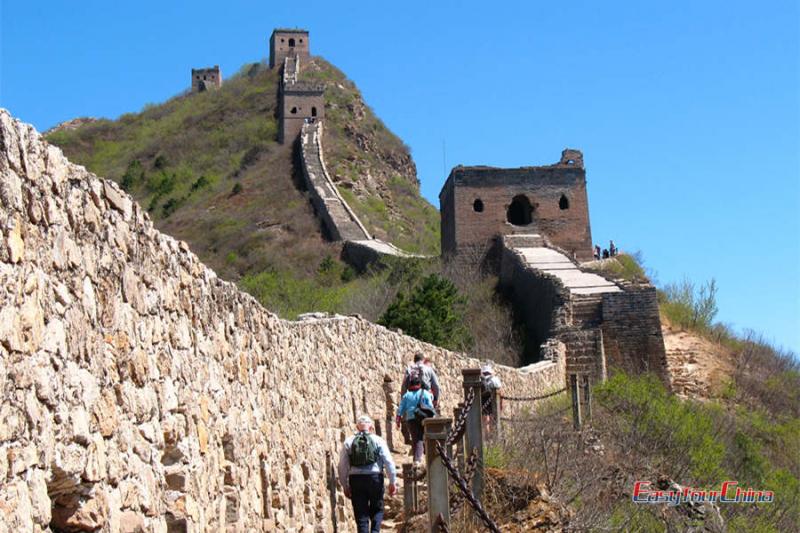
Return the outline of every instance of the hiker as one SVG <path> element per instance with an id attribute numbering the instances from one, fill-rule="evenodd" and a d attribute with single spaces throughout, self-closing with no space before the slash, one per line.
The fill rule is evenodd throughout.
<path id="1" fill-rule="evenodd" d="M 611 257 L 613 257 L 617 255 L 618 251 L 613 241 L 614 240 L 610 240 L 609 253 Z"/>
<path id="2" fill-rule="evenodd" d="M 411 376 L 407 381 L 408 390 L 403 395 L 397 413 L 396 422 L 398 429 L 404 419 L 411 435 L 412 450 L 415 464 L 421 463 L 423 451 L 423 439 L 424 433 L 422 423 L 424 419 L 435 415 L 432 393 L 423 388 L 421 381 L 417 376 Z"/>
<path id="3" fill-rule="evenodd" d="M 357 432 L 346 440 L 341 450 L 338 468 L 339 479 L 344 491 L 345 496 L 351 499 L 358 533 L 374 533 L 380 531 L 384 510 L 384 481 L 383 470 L 385 469 L 389 477 L 388 493 L 391 497 L 396 491 L 396 468 L 390 451 L 385 441 L 374 433 L 374 425 L 370 417 L 364 415 L 357 419 Z"/>
<path id="4" fill-rule="evenodd" d="M 433 402 L 434 408 L 438 408 L 440 393 L 440 388 L 438 378 L 435 371 L 430 364 L 426 364 L 425 356 L 421 351 L 414 354 L 414 363 L 410 365 L 406 368 L 403 381 L 401 387 L 401 395 L 405 394 L 409 388 L 408 384 L 410 379 L 413 377 L 419 378 L 422 388 L 431 392 L 433 396 Z"/>
<path id="5" fill-rule="evenodd" d="M 601 248 L 598 246 L 600 245 L 595 245 L 594 248 L 594 259 L 596 260 L 600 260 L 601 256 Z"/>
<path id="6" fill-rule="evenodd" d="M 492 426 L 491 421 L 493 416 L 499 416 L 499 412 L 502 407 L 502 398 L 498 392 L 496 396 L 501 405 L 495 406 L 491 400 L 493 392 L 497 391 L 502 387 L 501 381 L 495 374 L 491 363 L 488 362 L 481 367 L 481 401 L 484 424 L 484 434 L 489 435 Z"/>
<path id="7" fill-rule="evenodd" d="M 603 249 L 602 256 L 603 259 L 608 259 L 609 257 L 609 250 L 607 249 Z"/>

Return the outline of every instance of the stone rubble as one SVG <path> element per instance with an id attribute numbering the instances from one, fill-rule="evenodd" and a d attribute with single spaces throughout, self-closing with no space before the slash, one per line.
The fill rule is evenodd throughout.
<path id="1" fill-rule="evenodd" d="M 35 130 L 0 111 L 0 441 L 0 531 L 92 531 L 117 532 L 284 531 L 307 532 L 353 531 L 348 502 L 329 476 L 342 439 L 351 431 L 355 415 L 365 410 L 379 421 L 385 418 L 384 374 L 398 376 L 415 351 L 427 352 L 439 372 L 444 392 L 442 410 L 450 413 L 461 395 L 460 370 L 480 362 L 421 342 L 355 317 L 312 318 L 299 322 L 283 321 L 200 263 L 186 245 L 158 232 L 143 209 L 116 185 L 68 162 L 59 150 L 43 141 Z M 556 357 L 524 369 L 497 367 L 509 395 L 530 395 L 549 391 L 564 385 L 564 359 Z"/>

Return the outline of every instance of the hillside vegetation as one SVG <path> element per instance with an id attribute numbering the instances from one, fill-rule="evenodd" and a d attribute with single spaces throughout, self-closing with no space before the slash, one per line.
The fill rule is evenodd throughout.
<path id="1" fill-rule="evenodd" d="M 69 128 L 55 128 L 46 138 L 63 149 L 68 158 L 97 174 L 117 181 L 147 209 L 159 229 L 187 242 L 198 255 L 224 277 L 231 279 L 264 274 L 283 281 L 302 283 L 316 280 L 320 263 L 328 256 L 338 258 L 340 248 L 323 240 L 319 223 L 312 211 L 298 171 L 295 147 L 278 145 L 276 112 L 279 73 L 260 64 L 246 65 L 218 91 L 176 96 L 162 104 L 146 106 L 141 112 L 126 114 L 115 120 L 73 121 Z M 364 103 L 357 88 L 338 69 L 316 57 L 304 66 L 303 79 L 317 79 L 326 82 L 325 157 L 335 181 L 372 233 L 407 250 L 425 254 L 438 254 L 438 211 L 420 196 L 415 167 L 407 147 L 391 133 Z"/>

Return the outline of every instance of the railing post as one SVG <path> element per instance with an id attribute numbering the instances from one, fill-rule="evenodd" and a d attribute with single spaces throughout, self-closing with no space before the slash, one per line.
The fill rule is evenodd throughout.
<path id="1" fill-rule="evenodd" d="M 591 376 L 587 374 L 583 376 L 583 400 L 585 411 L 584 419 L 591 422 L 592 414 L 592 404 L 591 381 Z"/>
<path id="2" fill-rule="evenodd" d="M 501 435 L 500 405 L 500 396 L 499 389 L 493 388 L 491 391 L 491 396 L 492 418 L 491 422 L 495 440 L 496 439 L 500 439 Z"/>
<path id="3" fill-rule="evenodd" d="M 403 492 L 404 511 L 405 519 L 407 520 L 413 515 L 416 510 L 415 491 L 415 481 L 413 481 L 413 464 L 407 463 L 402 465 L 403 483 L 404 481 Z"/>
<path id="4" fill-rule="evenodd" d="M 463 383 L 465 402 L 471 388 L 475 396 L 468 414 L 465 435 L 465 452 L 467 456 L 471 455 L 473 449 L 478 451 L 477 464 L 472 483 L 472 493 L 479 502 L 482 497 L 484 483 L 483 476 L 483 428 L 481 408 L 481 371 L 479 367 L 475 369 L 462 369 Z"/>
<path id="5" fill-rule="evenodd" d="M 572 400 L 572 405 L 574 428 L 576 430 L 581 430 L 581 410 L 579 389 L 578 378 L 577 374 L 570 374 L 570 388 Z"/>
<path id="6" fill-rule="evenodd" d="M 437 451 L 437 443 L 444 445 L 447 437 L 447 427 L 451 422 L 450 418 L 434 417 L 423 420 L 428 485 L 428 505 L 429 521 L 431 525 L 431 533 L 439 531 L 434 529 L 437 517 L 441 515 L 445 524 L 449 526 L 450 521 L 449 512 L 449 482 L 447 469 Z"/>

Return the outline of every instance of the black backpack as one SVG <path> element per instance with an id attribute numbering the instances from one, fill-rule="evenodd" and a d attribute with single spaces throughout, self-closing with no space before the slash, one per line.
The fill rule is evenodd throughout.
<path id="1" fill-rule="evenodd" d="M 436 413 L 429 408 L 422 405 L 423 395 L 424 397 L 425 391 L 420 389 L 419 399 L 416 407 L 415 414 L 415 418 L 421 421 L 427 418 L 434 417 Z"/>
<path id="2" fill-rule="evenodd" d="M 408 380 L 409 384 L 412 380 L 418 380 L 422 388 L 426 390 L 431 390 L 431 384 L 430 377 L 425 371 L 422 366 L 423 365 L 415 364 L 408 367 Z"/>
<path id="3" fill-rule="evenodd" d="M 355 435 L 351 445 L 349 457 L 351 466 L 365 466 L 370 465 L 376 462 L 378 458 L 378 447 L 375 442 L 367 432 L 360 432 Z"/>

